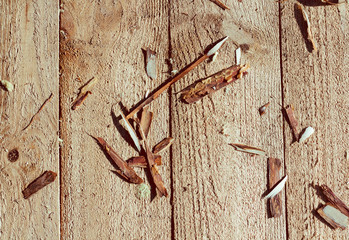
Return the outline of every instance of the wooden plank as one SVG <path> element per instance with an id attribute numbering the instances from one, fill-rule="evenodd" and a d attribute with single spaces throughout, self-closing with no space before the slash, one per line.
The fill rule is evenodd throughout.
<path id="1" fill-rule="evenodd" d="M 349 88 L 348 84 L 349 58 L 348 11 L 346 4 L 339 6 L 323 6 L 319 7 L 305 6 L 312 26 L 312 31 L 318 46 L 318 53 L 310 53 L 307 49 L 296 18 L 294 1 L 286 1 L 282 6 L 282 54 L 284 105 L 293 104 L 298 118 L 300 130 L 312 125 L 316 132 L 302 144 L 295 143 L 291 146 L 292 134 L 289 127 L 285 124 L 285 154 L 286 166 L 289 177 L 286 187 L 287 193 L 288 239 L 347 239 L 347 231 L 334 231 L 317 218 L 314 212 L 324 201 L 317 195 L 317 191 L 313 186 L 325 184 L 331 187 L 336 194 L 341 197 L 344 202 L 349 202 L 347 185 L 349 172 L 348 162 L 345 158 L 345 152 L 349 149 L 348 115 L 349 117 L 348 94 Z"/>
<path id="2" fill-rule="evenodd" d="M 61 136 L 64 141 L 61 164 L 62 170 L 62 239 L 170 239 L 171 231 L 171 208 L 168 198 L 155 199 L 150 203 L 149 198 L 143 201 L 136 199 L 136 186 L 125 182 L 112 172 L 113 167 L 97 144 L 88 134 L 104 138 L 124 160 L 137 155 L 131 141 L 127 142 L 124 138 L 127 134 L 124 129 L 120 134 L 119 101 L 128 108 L 142 99 L 148 89 L 153 90 L 168 78 L 166 62 L 168 55 L 168 5 L 159 1 L 131 0 L 87 2 L 82 0 L 62 1 L 61 30 L 60 60 L 61 74 L 61 109 L 62 113 Z M 169 98 L 166 93 L 149 106 L 154 113 L 154 119 L 149 135 L 149 142 L 151 147 L 169 135 Z M 148 47 L 157 52 L 158 61 L 158 78 L 152 81 L 146 74 L 142 49 Z M 79 87 L 93 76 L 100 79 L 82 105 L 73 112 L 70 105 L 77 95 Z M 159 166 L 159 170 L 170 193 L 170 167 L 169 155 L 166 153 L 162 155 L 163 166 Z M 136 172 L 147 182 L 143 169 L 135 168 Z M 112 109 L 116 111 L 116 119 L 112 117 Z M 75 79 L 82 79 L 81 83 Z"/>
<path id="3" fill-rule="evenodd" d="M 0 226 L 0 239 L 58 239 L 60 234 L 59 183 L 59 179 L 36 193 L 28 199 L 24 199 L 22 191 L 28 184 L 48 169 L 59 173 L 58 116 L 58 20 L 58 1 L 9 1 L 0 1 L 0 59 L 0 79 L 7 80 L 14 84 L 14 92 L 7 92 L 0 88 Z M 30 127 L 24 131 L 22 130 L 29 122 L 32 117 L 52 92 L 53 98 L 38 115 Z M 16 148 L 20 157 L 15 162 L 10 162 L 7 155 L 9 151 Z"/>
<path id="4" fill-rule="evenodd" d="M 171 108 L 172 135 L 177 141 L 173 146 L 172 162 L 173 175 L 174 239 L 214 239 L 218 237 L 222 239 L 286 239 L 285 209 L 280 218 L 268 219 L 267 202 L 260 199 L 263 192 L 267 190 L 267 157 L 252 157 L 247 154 L 235 151 L 228 143 L 236 142 L 262 148 L 267 151 L 268 155 L 283 159 L 283 142 L 282 117 L 279 104 L 281 105 L 281 90 L 279 52 L 279 30 L 278 5 L 265 1 L 232 1 L 226 2 L 232 10 L 223 10 L 210 1 L 187 1 L 171 1 L 170 27 L 171 33 L 171 56 L 174 61 L 173 68 L 180 69 L 201 55 L 207 45 L 227 35 L 231 37 L 220 51 L 217 59 L 214 63 L 205 62 L 174 86 L 173 92 L 178 92 L 196 80 L 212 74 L 231 65 L 234 61 L 234 52 L 238 45 L 242 45 L 243 51 L 242 63 L 250 62 L 251 68 L 247 76 L 226 88 L 194 104 L 188 105 L 181 102 L 178 94 L 171 97 Z M 268 102 L 272 102 L 266 113 L 260 118 L 258 108 Z M 284 193 L 281 193 L 282 204 L 284 205 Z"/>

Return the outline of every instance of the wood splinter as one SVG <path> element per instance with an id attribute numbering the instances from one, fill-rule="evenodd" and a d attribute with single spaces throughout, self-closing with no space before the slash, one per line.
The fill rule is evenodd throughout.
<path id="1" fill-rule="evenodd" d="M 317 210 L 318 214 L 332 227 L 335 229 L 340 228 L 343 230 L 348 226 L 348 216 L 344 215 L 342 212 L 332 205 L 330 204 L 326 204 L 325 206 L 321 207 Z"/>
<path id="2" fill-rule="evenodd" d="M 306 35 L 307 39 L 306 39 L 310 44 L 312 48 L 312 51 L 316 52 L 317 51 L 317 47 L 311 30 L 311 26 L 310 21 L 308 15 L 304 9 L 304 8 L 301 4 L 297 3 L 296 4 L 297 10 L 301 12 L 303 19 L 306 24 Z"/>
<path id="3" fill-rule="evenodd" d="M 78 96 L 74 102 L 73 103 L 72 110 L 78 109 L 76 108 L 80 106 L 86 99 L 89 94 L 91 94 L 91 90 L 93 87 L 98 81 L 98 79 L 94 77 L 93 78 L 89 80 L 87 84 L 86 84 L 82 87 Z"/>
<path id="4" fill-rule="evenodd" d="M 143 156 L 136 156 L 138 157 L 133 157 L 128 160 L 127 159 L 127 164 L 131 167 L 136 167 L 147 168 L 148 166 L 146 158 Z M 156 165 L 159 166 L 162 164 L 162 159 L 160 155 L 155 155 L 154 153 L 154 160 Z"/>
<path id="5" fill-rule="evenodd" d="M 146 155 L 148 166 L 149 169 L 153 180 L 156 187 L 159 191 L 160 193 L 160 197 L 164 196 L 167 197 L 168 195 L 167 189 L 165 188 L 164 183 L 158 170 L 156 166 L 154 154 L 151 151 L 147 142 L 147 140 L 144 134 L 144 132 L 141 126 L 139 124 L 139 128 L 142 140 L 143 140 L 143 147 L 146 153 Z"/>
<path id="6" fill-rule="evenodd" d="M 201 99 L 207 95 L 217 91 L 222 88 L 232 83 L 242 77 L 242 76 L 247 74 L 247 70 L 249 67 L 248 63 L 244 65 L 234 65 L 218 72 L 209 77 L 202 80 L 199 80 L 182 90 L 182 100 L 188 104 L 193 103 Z"/>
<path id="7" fill-rule="evenodd" d="M 58 174 L 52 171 L 45 171 L 44 173 L 28 185 L 22 192 L 25 199 L 29 198 L 30 196 L 38 191 L 47 185 L 53 182 L 55 179 L 57 175 Z"/>
<path id="8" fill-rule="evenodd" d="M 344 214 L 348 217 L 349 217 L 349 209 L 344 202 L 341 201 L 333 192 L 327 185 L 323 184 L 321 187 L 322 192 L 325 197 L 326 197 L 329 202 L 337 208 Z"/>
<path id="9" fill-rule="evenodd" d="M 218 0 L 211 0 L 211 1 L 220 7 L 224 10 L 230 10 L 230 8 L 226 5 L 220 1 Z"/>
<path id="10" fill-rule="evenodd" d="M 289 105 L 284 109 L 287 116 L 287 119 L 290 126 L 293 134 L 296 141 L 298 141 L 299 136 L 297 128 L 298 124 L 298 122 L 296 118 L 295 119 L 293 104 Z"/>
<path id="11" fill-rule="evenodd" d="M 117 166 L 120 169 L 116 171 L 116 172 L 121 175 L 124 179 L 132 183 L 138 184 L 143 183 L 143 179 L 139 177 L 135 171 L 113 150 L 106 142 L 103 138 L 98 137 L 94 137 L 103 148 Z"/>
<path id="12" fill-rule="evenodd" d="M 279 159 L 270 157 L 268 159 L 268 188 L 271 190 L 280 180 L 281 176 L 280 171 L 281 173 L 281 162 Z M 269 210 L 270 217 L 280 217 L 282 213 L 282 202 L 280 196 L 280 194 L 275 195 L 275 196 L 268 200 Z"/>
<path id="13" fill-rule="evenodd" d="M 157 154 L 163 151 L 172 145 L 172 144 L 174 140 L 172 137 L 169 137 L 164 139 L 160 142 L 154 147 L 153 152 L 155 154 Z"/>

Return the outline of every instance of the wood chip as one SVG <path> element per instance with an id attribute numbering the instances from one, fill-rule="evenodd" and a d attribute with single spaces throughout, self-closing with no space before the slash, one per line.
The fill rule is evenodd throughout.
<path id="1" fill-rule="evenodd" d="M 6 80 L 1 80 L 0 82 L 3 87 L 9 92 L 12 92 L 14 89 L 14 85 L 10 82 Z"/>
<path id="2" fill-rule="evenodd" d="M 266 155 L 265 151 L 261 149 L 245 145 L 241 144 L 231 143 L 233 144 L 229 144 L 235 148 L 235 150 L 251 154 L 256 155 L 254 154 L 261 155 Z"/>
<path id="3" fill-rule="evenodd" d="M 299 139 L 299 143 L 301 143 L 305 141 L 307 139 L 315 132 L 314 128 L 311 127 L 307 127 L 301 135 Z"/>
<path id="4" fill-rule="evenodd" d="M 278 182 L 280 181 L 281 173 L 281 162 L 279 159 L 270 157 L 268 159 L 268 187 L 269 189 L 273 189 Z M 280 217 L 282 213 L 282 202 L 280 196 L 280 194 L 276 194 L 275 196 L 268 200 L 269 207 L 270 213 L 270 217 Z"/>
<path id="5" fill-rule="evenodd" d="M 151 112 L 148 110 L 148 106 L 145 106 L 142 111 L 140 123 L 140 125 L 142 128 L 144 132 L 146 138 L 148 137 L 148 133 L 149 133 L 153 117 L 153 112 Z"/>
<path id="6" fill-rule="evenodd" d="M 287 179 L 287 175 L 285 175 L 275 186 L 269 193 L 269 194 L 264 197 L 263 199 L 268 199 L 273 197 L 279 193 L 284 187 Z"/>
<path id="7" fill-rule="evenodd" d="M 126 118 L 122 112 L 120 112 L 120 116 L 121 115 L 124 122 L 127 130 L 132 139 L 135 144 L 136 147 L 139 152 L 141 151 L 141 146 L 137 135 L 135 131 L 132 126 Z"/>
<path id="8" fill-rule="evenodd" d="M 127 164 L 131 167 L 136 167 L 147 168 L 148 166 L 148 164 L 146 158 L 143 156 L 136 156 L 138 157 L 133 157 L 128 160 L 127 159 Z M 162 159 L 160 155 L 155 155 L 154 153 L 154 160 L 156 165 L 159 166 L 162 164 Z"/>
<path id="9" fill-rule="evenodd" d="M 147 74 L 152 80 L 156 79 L 157 75 L 156 58 L 156 52 L 151 50 L 152 49 L 147 48 L 146 51 L 146 70 Z"/>
<path id="10" fill-rule="evenodd" d="M 259 112 L 260 116 L 264 115 L 266 112 L 267 107 L 271 104 L 269 102 L 265 104 L 259 108 Z"/>
<path id="11" fill-rule="evenodd" d="M 240 47 L 235 50 L 236 65 L 240 65 L 241 61 L 241 47 Z"/>
<path id="12" fill-rule="evenodd" d="M 169 137 L 164 139 L 156 145 L 153 150 L 153 153 L 156 154 L 160 153 L 166 149 L 171 146 L 174 140 L 172 137 Z"/>
<path id="13" fill-rule="evenodd" d="M 298 140 L 299 136 L 298 135 L 298 129 L 297 131 L 298 122 L 296 118 L 295 119 L 293 104 L 289 105 L 284 109 L 287 116 L 287 120 L 290 126 L 295 139 Z"/>
<path id="14" fill-rule="evenodd" d="M 335 206 L 337 208 L 344 214 L 348 217 L 349 217 L 349 209 L 344 202 L 341 201 L 333 192 L 327 185 L 322 185 L 321 188 L 323 194 L 331 204 Z"/>
<path id="15" fill-rule="evenodd" d="M 25 199 L 29 198 L 30 196 L 38 191 L 47 185 L 53 182 L 55 179 L 57 175 L 58 174 L 52 171 L 45 171 L 42 175 L 29 184 L 22 192 Z"/>
<path id="16" fill-rule="evenodd" d="M 348 216 L 345 215 L 339 210 L 333 206 L 329 204 L 326 205 L 322 207 L 317 210 L 318 214 L 329 224 L 335 229 L 340 228 L 344 230 L 348 225 Z"/>
<path id="17" fill-rule="evenodd" d="M 88 94 L 91 94 L 91 91 L 94 86 L 98 81 L 98 78 L 93 77 L 93 78 L 88 81 L 81 89 L 79 94 L 75 101 L 74 101 L 72 106 L 72 110 L 74 110 L 81 105 L 86 98 L 87 98 Z"/>
<path id="18" fill-rule="evenodd" d="M 297 3 L 296 2 L 297 9 L 302 13 L 303 19 L 304 20 L 306 24 L 307 34 L 307 39 L 311 45 L 312 46 L 312 50 L 315 52 L 317 51 L 317 47 L 314 39 L 312 34 L 311 27 L 311 26 L 308 15 L 304 9 L 304 8 L 301 4 Z"/>
<path id="19" fill-rule="evenodd" d="M 106 142 L 103 138 L 98 137 L 96 138 L 95 138 L 109 156 L 117 166 L 120 170 L 115 171 L 120 174 L 123 178 L 127 180 L 128 182 L 138 184 L 143 183 L 143 179 L 139 177 L 135 171 L 130 167 L 128 165 Z"/>
<path id="20" fill-rule="evenodd" d="M 182 90 L 182 100 L 187 103 L 193 103 L 201 99 L 207 95 L 217 91 L 222 88 L 232 83 L 238 79 L 240 74 L 247 75 L 246 66 L 248 69 L 248 64 L 244 65 L 234 65 L 228 68 L 216 73 L 209 77 L 203 80 L 199 80 Z M 242 72 L 241 71 L 242 69 L 246 69 Z"/>

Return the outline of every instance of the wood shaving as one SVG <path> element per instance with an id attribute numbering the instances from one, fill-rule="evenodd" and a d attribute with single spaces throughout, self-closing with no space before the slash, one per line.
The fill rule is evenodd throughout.
<path id="1" fill-rule="evenodd" d="M 94 77 L 86 83 L 81 89 L 79 94 L 75 101 L 73 103 L 72 110 L 74 110 L 81 105 L 86 98 L 87 98 L 88 94 L 91 94 L 91 91 L 94 86 L 98 81 L 98 80 L 99 79 Z"/>
<path id="2" fill-rule="evenodd" d="M 241 56 L 242 52 L 240 47 L 235 50 L 236 65 L 240 65 L 241 61 Z"/>
<path id="3" fill-rule="evenodd" d="M 300 137 L 299 139 L 299 143 L 301 143 L 305 141 L 307 139 L 315 132 L 314 128 L 310 127 L 307 127 L 303 133 Z"/>
<path id="4" fill-rule="evenodd" d="M 249 146 L 241 144 L 231 143 L 233 144 L 229 144 L 234 147 L 236 151 L 239 151 L 252 154 L 255 155 L 253 154 L 262 155 L 266 155 L 265 151 L 261 149 L 254 147 Z"/>
<path id="5" fill-rule="evenodd" d="M 120 114 L 121 115 L 124 122 L 126 126 L 128 132 L 132 139 L 135 144 L 136 147 L 139 152 L 141 151 L 141 146 L 137 135 L 131 124 L 129 123 L 125 116 L 121 111 Z"/>
<path id="6" fill-rule="evenodd" d="M 6 80 L 1 80 L 0 82 L 3 87 L 9 92 L 12 92 L 14 89 L 14 85 L 10 82 Z"/>
<path id="7" fill-rule="evenodd" d="M 273 197 L 279 193 L 284 187 L 287 179 L 287 175 L 285 175 L 279 183 L 270 191 L 268 195 L 267 195 L 262 199 L 268 199 Z"/>
<path id="8" fill-rule="evenodd" d="M 311 44 L 314 52 L 318 51 L 317 50 L 317 47 L 314 39 L 312 33 L 311 28 L 311 24 L 308 15 L 304 9 L 304 8 L 301 4 L 297 3 L 296 4 L 296 5 L 298 9 L 302 14 L 303 18 L 306 23 L 307 33 L 307 39 Z"/>
<path id="9" fill-rule="evenodd" d="M 334 228 L 340 228 L 344 230 L 348 225 L 348 216 L 344 215 L 343 213 L 333 206 L 329 204 L 328 204 L 317 210 L 317 211 L 322 218 L 329 224 Z"/>
<path id="10" fill-rule="evenodd" d="M 146 71 L 148 76 L 153 80 L 157 78 L 157 74 L 156 57 L 156 52 L 148 48 L 146 50 Z"/>

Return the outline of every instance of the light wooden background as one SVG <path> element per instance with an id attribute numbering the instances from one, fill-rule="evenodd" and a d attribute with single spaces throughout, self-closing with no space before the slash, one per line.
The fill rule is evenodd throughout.
<path id="1" fill-rule="evenodd" d="M 344 202 L 349 203 L 349 165 L 346 153 L 349 149 L 349 83 L 349 6 L 313 6 L 316 1 L 302 1 L 312 23 L 312 30 L 319 49 L 318 53 L 309 53 L 295 17 L 294 0 L 279 3 L 273 0 L 221 0 L 232 9 L 224 11 L 209 0 L 106 0 L 96 1 L 74 0 L 50 1 L 0 0 L 0 77 L 13 83 L 16 89 L 10 93 L 0 89 L 0 239 L 344 239 L 348 239 L 348 231 L 332 230 L 314 215 L 314 211 L 323 201 L 316 193 L 315 185 L 328 184 Z M 96 143 L 88 134 L 104 137 L 125 160 L 138 153 L 124 138 L 125 133 L 119 125 L 120 100 L 126 108 L 131 108 L 144 97 L 146 91 L 154 89 L 170 77 L 170 70 L 183 68 L 202 54 L 204 47 L 225 36 L 230 37 L 214 63 L 206 61 L 167 91 L 150 106 L 155 115 L 149 142 L 153 145 L 170 135 L 176 139 L 172 148 L 163 154 L 163 165 L 159 168 L 169 192 L 169 198 L 138 200 L 135 196 L 137 186 L 126 183 L 111 172 L 112 166 Z M 196 104 L 188 105 L 181 102 L 177 92 L 196 80 L 214 73 L 233 64 L 235 60 L 234 50 L 240 45 L 244 46 L 242 62 L 249 62 L 251 66 L 248 76 Z M 266 202 L 260 199 L 267 186 L 267 158 L 250 156 L 233 150 L 230 142 L 243 143 L 265 149 L 269 156 L 280 158 L 289 179 L 282 193 L 283 215 L 276 219 L 268 219 Z M 301 128 L 312 126 L 317 130 L 305 144 L 292 144 L 292 134 L 282 115 L 281 108 L 292 103 Z M 25 186 L 47 169 L 60 173 L 55 182 L 25 201 L 21 192 Z M 101 80 L 79 110 L 71 111 L 71 104 L 77 95 L 79 87 L 93 76 Z M 158 57 L 158 78 L 152 81 L 145 73 L 142 48 L 155 49 Z M 51 92 L 55 95 L 30 128 L 21 131 Z M 6 152 L 14 148 L 19 148 L 20 159 L 13 163 L 8 161 Z M 258 115 L 258 108 L 268 102 L 272 103 L 263 117 Z M 138 173 L 146 179 L 144 171 L 137 168 Z"/>

